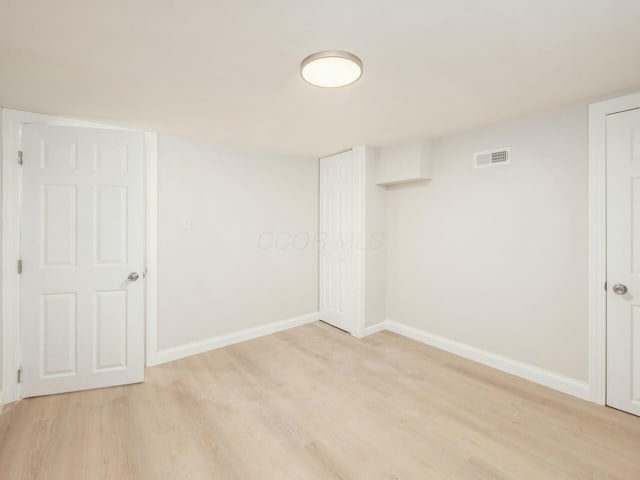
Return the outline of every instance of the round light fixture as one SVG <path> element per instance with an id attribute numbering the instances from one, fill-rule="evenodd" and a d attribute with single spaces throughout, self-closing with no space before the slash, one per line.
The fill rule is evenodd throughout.
<path id="1" fill-rule="evenodd" d="M 303 60 L 301 64 L 301 74 L 304 80 L 313 85 L 321 87 L 333 88 L 345 86 L 349 85 L 357 81 L 362 76 L 363 68 L 362 61 L 355 55 L 348 52 L 340 51 L 322 51 L 310 55 Z"/>

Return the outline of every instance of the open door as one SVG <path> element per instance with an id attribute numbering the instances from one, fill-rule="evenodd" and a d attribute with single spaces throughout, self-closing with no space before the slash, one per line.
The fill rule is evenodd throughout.
<path id="1" fill-rule="evenodd" d="M 356 315 L 356 306 L 354 250 L 357 239 L 353 228 L 354 198 L 353 172 L 354 168 L 353 151 L 344 152 L 320 159 L 320 226 L 319 247 L 320 319 L 332 325 L 348 332 L 352 331 Z"/>
<path id="2" fill-rule="evenodd" d="M 607 296 L 607 405 L 640 416 L 640 108 L 607 116 L 607 123 Z"/>
<path id="3" fill-rule="evenodd" d="M 144 134 L 136 132 L 29 124 L 22 127 L 22 243 L 21 308 L 23 355 L 22 396 L 27 397 L 140 382 L 144 380 L 145 232 Z"/>

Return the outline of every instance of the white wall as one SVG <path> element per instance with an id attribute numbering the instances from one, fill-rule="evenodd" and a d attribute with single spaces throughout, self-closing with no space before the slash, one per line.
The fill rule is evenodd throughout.
<path id="1" fill-rule="evenodd" d="M 313 241 L 318 221 L 318 165 L 313 159 L 253 153 L 166 135 L 159 136 L 159 349 L 165 349 L 318 311 L 318 285 L 317 246 Z M 185 226 L 185 217 L 191 217 L 191 228 Z"/>
<path id="2" fill-rule="evenodd" d="M 365 327 L 373 326 L 385 321 L 386 317 L 386 239 L 385 235 L 386 225 L 386 193 L 384 187 L 376 185 L 376 150 L 367 146 L 366 150 L 365 201 L 365 244 L 360 246 L 366 248 L 365 263 Z"/>
<path id="3" fill-rule="evenodd" d="M 441 139 L 434 142 L 433 181 L 393 187 L 387 191 L 387 319 L 405 324 L 585 382 L 588 374 L 587 263 L 587 107 L 586 103 Z M 472 152 L 511 145 L 512 165 L 473 170 Z"/>

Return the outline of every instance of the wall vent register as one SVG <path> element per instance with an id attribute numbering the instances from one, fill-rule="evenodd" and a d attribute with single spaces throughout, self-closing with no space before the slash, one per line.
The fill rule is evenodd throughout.
<path id="1" fill-rule="evenodd" d="M 511 161 L 510 147 L 504 147 L 492 150 L 474 153 L 473 160 L 474 158 L 473 164 L 474 168 L 481 168 L 505 165 L 509 165 Z"/>

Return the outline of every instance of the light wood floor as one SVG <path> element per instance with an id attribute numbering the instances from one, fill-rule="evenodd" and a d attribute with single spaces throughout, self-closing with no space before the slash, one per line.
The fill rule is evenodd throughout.
<path id="1" fill-rule="evenodd" d="M 285 479 L 541 479 L 640 479 L 640 418 L 584 402 L 387 332 L 359 341 L 320 322 L 146 370 L 145 384 L 29 399 L 8 407 L 0 417 L 0 476 L 3 480 L 36 479 L 66 480 L 127 479 Z"/>

